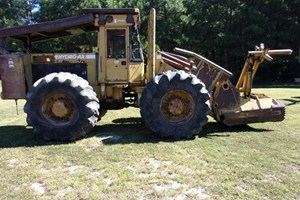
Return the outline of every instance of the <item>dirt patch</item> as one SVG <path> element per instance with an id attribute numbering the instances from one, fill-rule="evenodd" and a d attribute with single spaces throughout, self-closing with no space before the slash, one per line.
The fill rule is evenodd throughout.
<path id="1" fill-rule="evenodd" d="M 70 166 L 68 169 L 70 174 L 75 174 L 77 170 L 84 168 L 84 166 Z"/>
<path id="2" fill-rule="evenodd" d="M 185 186 L 185 185 L 180 183 L 176 181 L 171 180 L 167 182 L 169 183 L 167 184 L 162 184 L 160 183 L 154 184 L 154 188 L 155 190 L 160 192 L 165 191 L 167 191 L 171 189 L 175 190 Z"/>
<path id="3" fill-rule="evenodd" d="M 13 158 L 7 161 L 8 162 L 8 166 L 13 168 L 16 167 L 26 167 L 30 165 L 27 163 L 23 163 L 18 160 L 19 159 Z"/>
<path id="4" fill-rule="evenodd" d="M 114 180 L 111 178 L 108 178 L 104 179 L 104 180 L 108 186 L 111 186 L 113 184 Z"/>
<path id="5" fill-rule="evenodd" d="M 192 188 L 190 189 L 184 194 L 189 195 L 195 195 L 200 199 L 205 199 L 209 197 L 209 195 L 205 194 L 203 189 L 201 188 Z"/>
<path id="6" fill-rule="evenodd" d="M 38 183 L 32 183 L 30 187 L 36 195 L 40 195 L 44 194 L 46 190 L 44 186 L 42 184 Z"/>
<path id="7" fill-rule="evenodd" d="M 56 196 L 58 199 L 62 198 L 67 194 L 73 191 L 73 188 L 71 187 L 69 187 L 65 189 L 59 191 Z"/>
<path id="8" fill-rule="evenodd" d="M 138 174 L 138 177 L 142 178 L 146 178 L 155 177 L 156 175 L 156 173 L 142 173 Z"/>
<path id="9" fill-rule="evenodd" d="M 298 174 L 300 174 L 300 164 L 292 163 L 286 163 L 285 166 L 289 171 L 293 171 Z"/>
<path id="10" fill-rule="evenodd" d="M 149 160 L 149 164 L 153 166 L 152 167 L 155 169 L 153 170 L 157 170 L 160 166 L 161 165 L 161 161 L 159 160 L 153 159 L 155 158 L 150 158 Z"/>

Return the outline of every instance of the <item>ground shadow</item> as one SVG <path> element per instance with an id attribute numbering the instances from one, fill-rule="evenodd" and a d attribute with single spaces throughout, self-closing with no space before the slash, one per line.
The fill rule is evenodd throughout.
<path id="1" fill-rule="evenodd" d="M 162 140 L 154 135 L 153 134 L 150 130 L 145 127 L 143 123 L 141 118 L 118 118 L 120 119 L 115 119 L 112 124 L 108 124 L 100 126 L 96 126 L 93 130 L 91 134 L 88 135 L 88 137 L 96 137 L 102 140 L 103 144 L 111 145 L 112 144 L 117 144 L 140 143 L 156 143 L 162 141 Z"/>
<path id="2" fill-rule="evenodd" d="M 141 118 L 121 118 L 113 120 L 113 124 L 109 124 L 97 126 L 87 135 L 87 138 L 95 137 L 100 139 L 104 145 L 122 144 L 139 143 L 147 143 L 170 142 L 183 141 L 183 139 L 177 140 L 167 138 L 163 139 L 157 137 L 148 129 L 144 125 Z M 0 129 L 0 148 L 30 147 L 39 146 L 44 146 L 66 144 L 66 142 L 45 142 L 42 137 L 42 136 L 34 134 L 31 127 L 21 126 L 2 126 Z M 204 126 L 203 130 L 199 136 L 200 137 L 212 138 L 217 137 L 229 137 L 231 133 L 242 132 L 247 132 L 258 133 L 271 131 L 266 129 L 258 129 L 245 125 L 232 127 L 228 127 L 219 123 L 215 122 L 210 122 Z"/>
<path id="3" fill-rule="evenodd" d="M 96 137 L 102 140 L 103 144 L 110 145 L 117 144 L 140 143 L 147 143 L 168 142 L 172 142 L 181 141 L 184 139 L 176 140 L 168 138 L 164 139 L 159 138 L 153 134 L 150 130 L 145 127 L 143 123 L 141 118 L 120 118 L 113 120 L 113 124 L 104 125 L 102 126 L 98 126 L 94 129 L 93 134 L 90 134 L 89 137 Z M 199 137 L 213 138 L 214 137 L 229 137 L 230 133 L 241 132 L 247 132 L 258 133 L 272 131 L 267 129 L 259 129 L 246 125 L 231 127 L 226 126 L 217 122 L 210 122 L 204 126 L 202 131 Z"/>
<path id="4" fill-rule="evenodd" d="M 69 143 L 67 142 L 46 141 L 45 142 L 41 135 L 34 134 L 32 128 L 33 127 L 21 126 L 0 126 L 0 149 L 3 148 L 27 147 L 42 146 L 59 145 Z"/>
<path id="5" fill-rule="evenodd" d="M 291 99 L 279 99 L 281 100 L 289 102 L 289 103 L 286 104 L 286 106 L 290 106 L 295 105 L 300 103 L 300 96 L 296 97 L 291 97 Z"/>
<path id="6" fill-rule="evenodd" d="M 213 138 L 214 137 L 228 137 L 233 133 L 238 133 L 245 132 L 250 133 L 248 132 L 255 133 L 259 133 L 272 131 L 273 130 L 266 129 L 262 129 L 254 128 L 248 125 L 241 125 L 237 126 L 229 127 L 223 124 L 216 122 L 209 122 L 204 126 L 202 131 L 199 135 L 199 137 Z"/>
<path id="7" fill-rule="evenodd" d="M 32 128 L 31 128 L 24 126 L 1 126 L 0 129 L 0 148 L 4 148 L 23 147 L 27 147 L 40 146 L 46 144 L 43 140 L 43 138 L 39 137 L 33 133 Z"/>

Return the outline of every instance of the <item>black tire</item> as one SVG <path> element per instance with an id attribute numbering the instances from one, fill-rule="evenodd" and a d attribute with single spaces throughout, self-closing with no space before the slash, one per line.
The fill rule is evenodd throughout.
<path id="1" fill-rule="evenodd" d="M 141 114 L 146 126 L 158 136 L 163 138 L 167 138 L 182 139 L 180 138 L 189 139 L 194 138 L 194 135 L 200 133 L 202 126 L 206 124 L 208 119 L 207 114 L 210 109 L 209 94 L 204 85 L 196 76 L 183 71 L 171 70 L 158 75 L 151 81 L 147 85 L 142 94 L 141 101 Z"/>
<path id="2" fill-rule="evenodd" d="M 27 113 L 27 123 L 33 127 L 33 133 L 42 134 L 46 141 L 52 140 L 59 141 L 73 141 L 77 139 L 85 137 L 88 132 L 92 129 L 97 121 L 99 114 L 99 102 L 93 89 L 86 80 L 73 74 L 64 72 L 52 73 L 42 78 L 35 82 L 32 88 L 27 95 L 27 101 L 24 107 L 24 112 Z"/>
<path id="3" fill-rule="evenodd" d="M 98 120 L 99 122 L 102 118 L 103 117 L 104 117 L 107 112 L 107 110 L 100 109 L 99 112 Z"/>

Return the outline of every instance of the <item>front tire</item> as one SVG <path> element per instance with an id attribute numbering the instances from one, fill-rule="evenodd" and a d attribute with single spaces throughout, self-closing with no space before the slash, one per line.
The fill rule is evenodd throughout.
<path id="1" fill-rule="evenodd" d="M 148 83 L 141 97 L 141 115 L 147 127 L 160 137 L 165 138 L 170 138 L 179 139 L 183 138 L 188 139 L 192 138 L 202 130 L 202 126 L 207 123 L 207 114 L 210 108 L 209 99 L 209 94 L 204 85 L 195 75 L 189 74 L 183 71 L 171 70 L 173 71 L 168 71 L 156 76 L 153 80 Z"/>
<path id="2" fill-rule="evenodd" d="M 64 72 L 52 73 L 42 78 L 35 82 L 32 88 L 27 95 L 27 101 L 24 107 L 24 110 L 27 115 L 27 123 L 33 126 L 33 131 L 38 134 L 42 134 L 46 141 L 52 140 L 59 141 L 73 141 L 77 139 L 85 137 L 88 132 L 92 129 L 97 121 L 99 114 L 99 101 L 96 96 L 96 94 L 86 80 L 76 75 Z"/>

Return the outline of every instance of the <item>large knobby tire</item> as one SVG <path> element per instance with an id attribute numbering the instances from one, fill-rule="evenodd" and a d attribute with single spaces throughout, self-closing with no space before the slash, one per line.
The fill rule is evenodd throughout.
<path id="1" fill-rule="evenodd" d="M 206 124 L 208 119 L 207 114 L 210 109 L 209 94 L 204 85 L 196 76 L 183 71 L 171 70 L 158 75 L 151 81 L 147 85 L 142 94 L 141 101 L 141 115 L 147 127 L 160 137 L 164 138 L 185 139 L 191 139 L 202 130 L 202 126 Z"/>
<path id="2" fill-rule="evenodd" d="M 70 73 L 62 72 L 58 73 L 52 73 L 42 78 L 35 82 L 32 88 L 27 95 L 27 101 L 24 107 L 24 110 L 27 114 L 27 123 L 33 127 L 33 133 L 42 134 L 46 141 L 52 140 L 59 141 L 73 141 L 77 139 L 85 137 L 88 132 L 93 128 L 98 118 L 100 105 L 95 93 L 87 81 L 82 78 Z"/>

